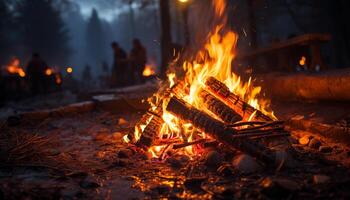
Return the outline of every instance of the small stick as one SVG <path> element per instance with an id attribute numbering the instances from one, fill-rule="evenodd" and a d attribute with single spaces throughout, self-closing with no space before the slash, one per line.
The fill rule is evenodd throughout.
<path id="1" fill-rule="evenodd" d="M 271 121 L 273 122 L 268 122 L 264 124 L 259 126 L 251 127 L 243 129 L 241 130 L 243 131 L 254 130 L 261 129 L 266 127 L 270 127 L 271 125 L 271 127 L 276 125 L 280 125 L 284 123 L 284 121 Z"/>
<path id="2" fill-rule="evenodd" d="M 177 149 L 182 148 L 193 145 L 206 142 L 209 140 L 206 139 L 201 139 L 191 142 L 184 143 L 180 144 L 177 144 L 173 145 L 173 149 Z"/>
<path id="3" fill-rule="evenodd" d="M 233 135 L 233 138 L 245 138 L 260 137 L 265 137 L 271 135 L 282 135 L 286 133 L 282 132 L 276 132 L 278 133 L 271 131 L 267 131 L 269 132 L 257 133 L 249 133 L 241 134 Z"/>
<path id="4" fill-rule="evenodd" d="M 267 138 L 276 137 L 285 137 L 290 136 L 290 133 L 272 133 L 274 134 L 264 135 L 252 137 L 250 139 L 254 140 L 257 139 Z"/>
<path id="5" fill-rule="evenodd" d="M 246 134 L 255 133 L 260 134 L 268 132 L 278 131 L 282 131 L 285 129 L 282 127 L 276 127 L 278 128 L 274 128 L 263 130 L 249 130 L 245 131 L 245 130 L 240 131 L 240 130 L 236 133 L 238 134 Z"/>
<path id="6" fill-rule="evenodd" d="M 244 122 L 239 122 L 232 124 L 227 125 L 227 127 L 237 127 L 249 125 L 261 124 L 265 124 L 267 122 L 263 121 L 242 121 Z"/>

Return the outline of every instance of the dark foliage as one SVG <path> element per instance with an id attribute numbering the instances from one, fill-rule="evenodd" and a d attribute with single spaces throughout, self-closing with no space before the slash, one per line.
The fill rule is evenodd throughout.
<path id="1" fill-rule="evenodd" d="M 59 11 L 55 9 L 53 0 L 33 0 L 29 1 L 23 0 L 16 3 L 16 21 L 23 44 L 27 51 L 26 53 L 29 54 L 33 52 L 39 52 L 52 64 L 57 65 L 61 65 L 65 64 L 70 52 L 69 45 L 68 47 L 69 36 L 61 17 Z"/>

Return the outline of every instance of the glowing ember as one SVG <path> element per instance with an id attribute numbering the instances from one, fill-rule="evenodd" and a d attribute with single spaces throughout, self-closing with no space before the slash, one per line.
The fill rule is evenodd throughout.
<path id="1" fill-rule="evenodd" d="M 178 88 L 181 91 L 176 91 L 176 95 L 180 97 L 185 101 L 200 110 L 207 111 L 205 108 L 199 93 L 206 88 L 205 82 L 209 77 L 213 77 L 226 85 L 232 93 L 239 96 L 244 101 L 256 109 L 267 115 L 273 119 L 276 119 L 272 112 L 268 112 L 268 101 L 257 98 L 261 91 L 261 87 L 254 87 L 251 78 L 246 82 L 243 82 L 239 76 L 233 72 L 231 64 L 236 55 L 235 50 L 238 38 L 237 34 L 231 31 L 225 31 L 224 26 L 227 19 L 223 17 L 226 6 L 225 0 L 213 0 L 216 17 L 223 19 L 222 24 L 217 25 L 215 29 L 209 33 L 207 42 L 202 49 L 192 58 L 184 62 L 181 66 L 184 71 L 184 77 L 179 77 L 174 73 L 168 73 L 168 89 L 175 87 L 179 82 L 184 85 Z M 161 115 L 163 122 L 161 130 L 155 138 L 166 140 L 173 140 L 177 139 L 183 143 L 188 143 L 202 139 L 211 139 L 208 135 L 195 128 L 192 124 L 183 122 L 177 117 L 166 111 L 167 106 L 170 98 L 173 94 L 166 96 L 164 90 L 157 93 L 148 101 L 151 105 L 151 110 L 154 111 L 161 105 L 163 109 Z M 201 154 L 203 148 L 199 145 L 189 145 L 184 148 L 178 149 L 175 153 L 187 155 L 191 157 Z M 157 158 L 163 158 L 166 150 L 169 145 L 158 145 L 151 146 L 148 150 L 152 157 Z M 135 141 L 139 140 L 145 128 L 154 116 L 150 116 L 145 124 L 140 124 L 135 127 L 135 131 L 133 137 Z M 248 121 L 253 119 L 257 112 L 253 112 L 249 118 L 243 120 Z M 128 143 L 132 141 L 125 135 L 124 141 Z"/>
<path id="2" fill-rule="evenodd" d="M 143 76 L 148 77 L 154 75 L 155 75 L 155 71 L 153 66 L 149 65 L 146 65 L 143 71 Z"/>

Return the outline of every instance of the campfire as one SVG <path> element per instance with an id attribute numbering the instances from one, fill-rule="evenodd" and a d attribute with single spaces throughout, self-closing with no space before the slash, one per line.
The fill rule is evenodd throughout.
<path id="1" fill-rule="evenodd" d="M 208 40 L 202 49 L 192 58 L 182 63 L 183 74 L 168 72 L 168 79 L 154 95 L 148 100 L 151 106 L 147 113 L 141 118 L 133 133 L 124 136 L 124 141 L 135 145 L 148 152 L 151 158 L 164 159 L 171 155 L 177 154 L 186 155 L 192 158 L 201 155 L 205 152 L 205 146 L 209 144 L 224 144 L 228 149 L 237 150 L 251 155 L 266 162 L 275 162 L 274 152 L 262 141 L 268 138 L 283 137 L 290 135 L 284 130 L 283 121 L 278 121 L 269 107 L 269 102 L 261 93 L 261 87 L 253 86 L 252 77 L 245 83 L 232 69 L 231 64 L 235 57 L 235 49 L 238 37 L 236 33 L 224 29 L 226 20 L 224 16 L 225 1 L 213 1 L 217 17 L 223 19 L 208 36 Z"/>
<path id="2" fill-rule="evenodd" d="M 143 75 L 144 77 L 148 77 L 156 74 L 155 70 L 153 66 L 154 65 L 147 64 L 144 69 L 143 71 Z"/>
<path id="3" fill-rule="evenodd" d="M 11 59 L 10 63 L 6 66 L 6 71 L 10 74 L 16 74 L 20 76 L 21 77 L 25 77 L 26 75 L 26 74 L 23 69 L 20 65 L 20 61 L 19 59 L 15 57 L 16 58 Z"/>

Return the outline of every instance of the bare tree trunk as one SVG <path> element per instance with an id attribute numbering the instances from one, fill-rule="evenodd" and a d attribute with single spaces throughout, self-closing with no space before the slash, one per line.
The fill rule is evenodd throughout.
<path id="1" fill-rule="evenodd" d="M 169 0 L 159 0 L 160 13 L 161 21 L 161 76 L 164 77 L 166 73 L 168 64 L 171 58 L 171 46 L 172 42 L 171 33 L 171 22 L 169 6 Z"/>

